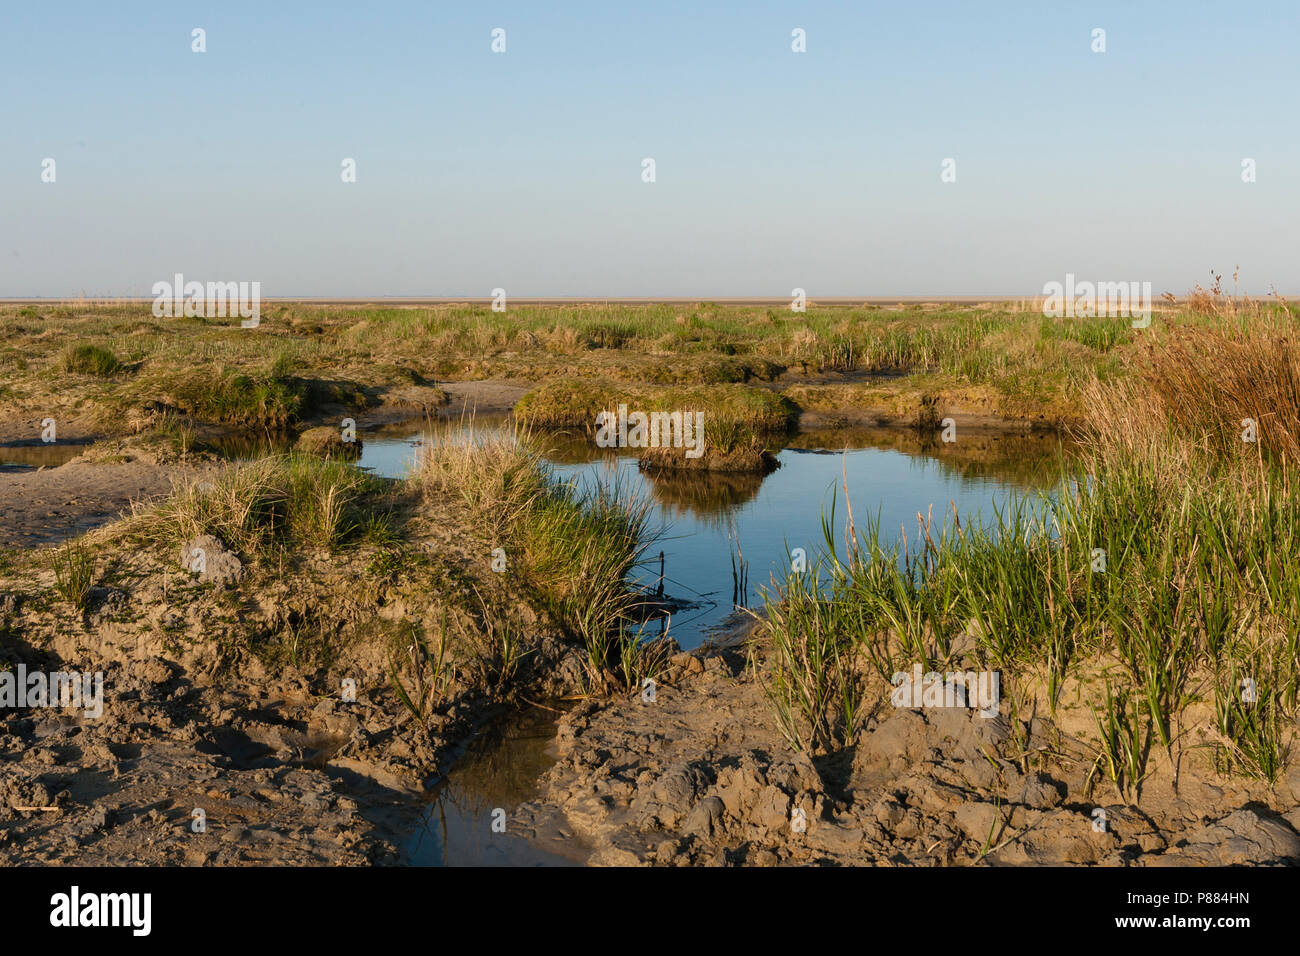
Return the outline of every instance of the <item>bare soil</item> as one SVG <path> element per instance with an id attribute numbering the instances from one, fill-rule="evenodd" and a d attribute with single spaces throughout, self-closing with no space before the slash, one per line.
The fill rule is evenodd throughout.
<path id="1" fill-rule="evenodd" d="M 1276 786 L 1219 777 L 1205 751 L 1185 750 L 1174 769 L 1161 767 L 1145 784 L 1135 805 L 1126 805 L 1109 785 L 1089 775 L 1096 749 L 1081 739 L 1081 723 L 1068 715 L 1012 717 L 1004 698 L 999 715 L 988 719 L 967 708 L 894 708 L 884 699 L 851 750 L 815 757 L 792 751 L 776 726 L 759 673 L 748 667 L 743 646 L 681 654 L 650 704 L 639 697 L 585 703 L 560 719 L 558 739 L 561 759 L 543 778 L 541 797 L 519 809 L 513 825 L 525 834 L 566 826 L 592 845 L 591 865 L 1096 865 L 1121 866 L 1296 865 L 1300 858 L 1300 766 Z"/>
<path id="2" fill-rule="evenodd" d="M 204 467 L 160 463 L 154 460 L 131 457 L 123 461 L 104 463 L 79 458 L 58 467 L 23 471 L 0 470 L 0 548 L 29 548 L 51 545 L 110 523 L 129 509 L 132 501 L 144 502 L 168 494 L 176 481 L 195 477 Z"/>

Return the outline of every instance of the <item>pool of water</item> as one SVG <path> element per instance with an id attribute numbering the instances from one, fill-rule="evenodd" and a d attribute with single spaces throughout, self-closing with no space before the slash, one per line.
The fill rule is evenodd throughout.
<path id="1" fill-rule="evenodd" d="M 964 523 L 993 518 L 994 507 L 1004 506 L 1011 496 L 1051 481 L 1054 463 L 1063 450 L 1056 438 L 1021 436 L 984 436 L 965 449 L 936 444 L 924 446 L 900 432 L 836 432 L 821 436 L 811 431 L 798 436 L 777 454 L 781 467 L 769 475 L 648 476 L 640 471 L 633 453 L 601 450 L 583 436 L 560 433 L 545 434 L 549 462 L 560 479 L 587 486 L 618 481 L 620 487 L 649 498 L 660 534 L 637 573 L 639 584 L 657 586 L 662 552 L 665 595 L 685 605 L 658 624 L 685 649 L 697 647 L 741 605 L 761 606 L 759 591 L 788 566 L 793 549 L 803 549 L 809 563 L 825 543 L 821 520 L 834 508 L 836 543 L 843 553 L 847 493 L 859 531 L 869 518 L 878 518 L 885 545 L 905 534 L 915 543 L 918 513 L 934 515 L 934 536 L 955 510 Z M 419 447 L 433 437 L 416 428 L 364 435 L 360 465 L 386 477 L 402 477 L 409 471 Z M 738 579 L 742 566 L 747 575 L 747 588 Z M 475 427 L 497 427 L 480 421 Z"/>
<path id="2" fill-rule="evenodd" d="M 18 470 L 46 467 L 58 467 L 84 453 L 89 447 L 89 441 L 67 441 L 47 443 L 29 442 L 0 444 L 0 469 L 6 468 Z"/>
<path id="3" fill-rule="evenodd" d="M 914 543 L 918 514 L 933 511 L 936 528 L 956 511 L 966 523 L 988 517 L 1012 496 L 1052 484 L 1068 447 L 1052 437 L 992 435 L 970 439 L 965 445 L 924 444 L 903 431 L 832 431 L 794 435 L 778 456 L 782 467 L 767 476 L 717 475 L 694 478 L 648 476 L 639 471 L 634 454 L 599 450 L 585 435 L 556 432 L 542 434 L 549 462 L 559 479 L 585 484 L 618 481 L 622 487 L 648 497 L 662 532 L 638 573 L 640 584 L 656 585 L 662 550 L 666 595 L 691 603 L 662 624 L 685 649 L 698 646 L 735 611 L 735 603 L 759 604 L 757 589 L 788 566 L 790 549 L 804 548 L 810 560 L 824 544 L 822 520 L 836 498 L 837 545 L 842 547 L 845 485 L 860 529 L 868 515 L 878 516 L 884 544 L 897 539 L 904 527 Z M 493 830 L 494 812 L 507 814 L 536 796 L 536 781 L 552 762 L 555 713 L 531 707 L 488 723 L 438 785 L 404 847 L 406 861 L 415 865 L 564 866 L 585 858 L 586 850 L 567 833 L 547 834 L 535 841 Z M 435 437 L 414 424 L 365 432 L 359 465 L 386 477 L 407 475 L 420 448 Z M 748 594 L 737 594 L 733 559 L 738 554 L 748 567 Z M 504 420 L 478 421 L 475 428 L 510 427 Z"/>

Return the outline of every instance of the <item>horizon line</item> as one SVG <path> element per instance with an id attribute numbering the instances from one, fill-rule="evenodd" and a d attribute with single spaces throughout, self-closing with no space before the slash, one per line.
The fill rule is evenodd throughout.
<path id="1" fill-rule="evenodd" d="M 531 305 L 612 304 L 637 305 L 676 304 L 788 305 L 792 302 L 792 296 L 507 296 L 506 304 Z M 942 304 L 967 305 L 1031 302 L 1049 297 L 1042 293 L 1032 295 L 958 296 L 806 296 L 807 305 L 850 305 Z M 377 296 L 262 296 L 259 301 L 271 303 L 295 303 L 325 305 L 349 305 L 375 303 L 398 305 L 491 305 L 495 300 L 493 296 L 423 296 L 381 295 Z M 0 304 L 52 304 L 75 303 L 106 304 L 146 304 L 155 301 L 155 296 L 78 295 L 74 296 L 0 296 Z M 1175 303 L 1185 302 L 1186 295 L 1174 296 Z M 1276 295 L 1270 293 L 1256 298 L 1266 300 Z M 1250 297 L 1243 294 L 1232 298 Z"/>

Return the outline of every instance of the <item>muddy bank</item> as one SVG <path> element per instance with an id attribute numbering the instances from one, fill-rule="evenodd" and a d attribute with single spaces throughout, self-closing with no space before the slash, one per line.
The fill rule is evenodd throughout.
<path id="1" fill-rule="evenodd" d="M 1300 865 L 1300 766 L 1275 787 L 1216 776 L 1203 753 L 1185 752 L 1174 772 L 1161 771 L 1145 784 L 1139 803 L 1128 807 L 1090 774 L 1096 751 L 1067 719 L 1010 717 L 1005 699 L 995 719 L 964 708 L 893 708 L 886 699 L 878 704 L 854 748 L 815 759 L 793 751 L 778 732 L 759 676 L 748 666 L 743 646 L 684 655 L 649 703 L 637 698 L 585 703 L 559 721 L 560 761 L 543 777 L 543 797 L 520 807 L 511 824 L 524 834 L 560 826 L 570 827 L 594 846 L 588 863 L 609 865 L 1100 865 L 1115 866 Z"/>
<path id="2" fill-rule="evenodd" d="M 0 852 L 10 863 L 104 865 L 361 864 L 396 859 L 397 806 L 412 803 L 415 789 L 408 775 L 390 773 L 374 745 L 388 723 L 371 709 L 316 700 L 306 686 L 279 686 L 248 693 L 205 685 L 165 658 L 150 658 L 105 666 L 107 705 L 102 719 L 88 721 L 73 714 L 33 711 L 0 724 Z"/>
<path id="3" fill-rule="evenodd" d="M 425 808 L 428 794 L 482 722 L 519 701 L 577 693 L 583 674 L 584 654 L 531 600 L 522 582 L 489 568 L 490 544 L 455 500 L 421 494 L 418 486 L 393 486 L 369 506 L 389 521 L 377 539 L 357 538 L 326 546 L 237 551 L 209 534 L 174 545 L 168 520 L 144 529 L 136 519 L 93 531 L 75 545 L 89 560 L 86 591 L 72 596 L 50 551 L 24 550 L 0 555 L 0 684 L 21 674 L 90 673 L 103 679 L 97 707 L 0 696 L 0 862 L 97 864 L 360 864 L 405 861 L 404 840 Z M 491 643 L 508 632 L 512 657 L 504 661 Z M 213 479 L 218 497 L 235 477 L 237 470 Z M 183 563 L 199 549 L 202 565 Z M 437 646 L 436 663 L 420 649 Z M 308 474 L 334 475 L 325 464 Z"/>
<path id="4" fill-rule="evenodd" d="M 465 414 L 496 414 L 510 411 L 518 401 L 532 386 L 527 382 L 482 380 L 484 381 L 444 382 L 439 384 L 450 400 L 442 412 L 449 417 Z"/>
<path id="5" fill-rule="evenodd" d="M 104 674 L 103 716 L 93 719 L 77 708 L 4 710 L 0 728 L 0 859 L 10 864 L 145 865 L 355 865 L 410 862 L 406 842 L 425 810 L 429 788 L 460 754 L 462 744 L 499 706 L 471 692 L 438 709 L 439 730 L 427 735 L 411 725 L 408 714 L 373 679 L 353 703 L 301 674 L 281 679 L 219 680 L 165 656 L 137 655 L 123 663 L 84 658 L 75 663 L 29 652 L 27 668 L 52 671 L 86 667 Z M 16 654 L 10 645 L 4 654 L 9 665 Z"/>
<path id="6" fill-rule="evenodd" d="M 428 738 L 414 731 L 391 701 L 326 697 L 305 677 L 269 682 L 213 682 L 164 657 L 141 657 L 124 664 L 104 664 L 105 704 L 103 717 L 88 720 L 82 712 L 32 709 L 0 722 L 0 859 L 10 864 L 143 865 L 356 865 L 413 863 L 409 835 L 426 811 L 431 786 L 460 754 L 462 741 L 494 711 L 482 701 L 464 701 L 446 710 L 444 730 Z"/>
<path id="7" fill-rule="evenodd" d="M 841 429 L 863 430 L 868 429 L 916 433 L 920 411 L 919 405 L 915 408 L 876 405 L 869 407 L 836 407 L 829 409 L 801 411 L 797 424 L 801 431 L 831 431 Z M 1033 417 L 1022 417 L 962 408 L 944 408 L 941 417 L 952 417 L 961 431 L 968 430 L 984 439 L 1002 435 L 1013 436 L 1051 434 L 1061 431 L 1063 422 Z"/>
<path id="8" fill-rule="evenodd" d="M 383 391 L 377 404 L 361 409 L 338 406 L 319 409 L 315 414 L 306 416 L 298 423 L 300 427 L 311 427 L 323 424 L 336 425 L 342 417 L 352 417 L 361 428 L 389 425 L 411 420 L 413 416 L 448 419 L 508 413 L 529 388 L 529 383 L 503 380 L 477 380 L 460 382 L 438 381 L 430 384 L 390 387 Z"/>

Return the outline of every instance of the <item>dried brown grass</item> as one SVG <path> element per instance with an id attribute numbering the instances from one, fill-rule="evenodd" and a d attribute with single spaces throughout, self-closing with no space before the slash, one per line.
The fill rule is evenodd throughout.
<path id="1" fill-rule="evenodd" d="M 1179 327 L 1139 352 L 1134 363 L 1137 375 L 1130 385 L 1129 398 L 1135 402 L 1135 411 L 1122 416 L 1130 420 L 1139 408 L 1151 416 L 1162 417 L 1187 439 L 1208 444 L 1223 454 L 1259 453 L 1274 460 L 1300 460 L 1300 352 L 1291 336 L 1276 328 L 1259 329 Z M 1257 449 L 1242 438 L 1250 420 L 1256 423 Z M 1141 392 L 1145 390 L 1159 406 L 1157 410 Z"/>

